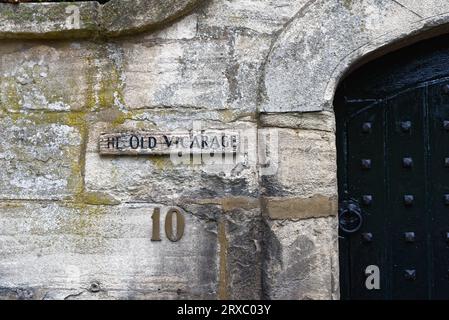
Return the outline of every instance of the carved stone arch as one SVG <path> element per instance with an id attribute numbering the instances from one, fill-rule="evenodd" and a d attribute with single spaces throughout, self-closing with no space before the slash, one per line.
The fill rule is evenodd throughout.
<path id="1" fill-rule="evenodd" d="M 338 236 L 337 199 L 338 199 L 334 110 L 333 105 L 334 95 L 341 80 L 355 68 L 382 55 L 428 38 L 449 32 L 449 2 L 442 0 L 430 0 L 425 2 L 416 0 L 352 0 L 338 1 L 316 0 L 304 1 L 305 5 L 284 27 L 273 42 L 264 67 L 261 84 L 260 112 L 263 125 L 280 127 L 279 131 L 283 135 L 280 144 L 281 155 L 277 177 L 264 179 L 261 184 L 269 191 L 267 204 L 274 203 L 273 199 L 290 205 L 295 198 L 296 202 L 292 207 L 307 211 L 307 218 L 286 226 L 269 221 L 271 234 L 268 238 L 274 243 L 281 243 L 283 256 L 272 255 L 267 261 L 268 270 L 277 270 L 276 274 L 264 277 L 264 286 L 268 297 L 297 298 L 322 297 L 339 299 L 339 249 L 336 243 Z M 324 257 L 319 266 L 325 265 L 324 261 L 331 261 L 323 272 L 319 267 L 307 272 L 307 281 L 313 282 L 313 290 L 300 290 L 296 284 L 300 272 L 314 263 L 310 260 L 290 259 L 295 253 L 284 243 L 290 243 L 290 227 L 306 238 L 309 230 L 318 230 L 327 236 L 320 248 L 315 249 L 314 256 Z M 303 200 L 306 196 L 325 194 L 331 204 L 326 216 L 312 216 L 312 211 Z M 282 149 L 295 144 L 300 152 L 293 148 L 282 158 Z M 276 218 L 268 204 L 264 209 L 271 218 Z M 292 170 L 287 170 L 295 166 L 299 169 L 297 175 L 292 178 Z M 319 135 L 319 139 L 309 139 L 309 135 Z M 288 183 L 281 177 L 290 174 Z M 320 157 L 322 162 L 312 170 Z M 305 185 L 311 186 L 304 192 Z M 286 265 L 290 266 L 288 270 L 282 267 Z"/>
<path id="2" fill-rule="evenodd" d="M 340 79 L 350 70 L 361 63 L 388 52 L 424 39 L 449 31 L 449 3 L 442 0 L 435 0 L 426 3 L 410 0 L 393 1 L 387 0 L 335 1 L 316 0 L 308 2 L 282 32 L 273 45 L 264 70 L 264 100 L 261 106 L 261 112 L 303 112 L 332 110 L 333 97 Z"/>
<path id="3" fill-rule="evenodd" d="M 0 39 L 48 39 L 71 38 L 114 37 L 154 29 L 188 13 L 204 0 L 110 0 L 103 5 L 95 1 L 83 2 L 63 2 L 29 3 L 12 4 L 8 3 L 0 3 Z M 75 15 L 80 18 L 71 19 Z"/>

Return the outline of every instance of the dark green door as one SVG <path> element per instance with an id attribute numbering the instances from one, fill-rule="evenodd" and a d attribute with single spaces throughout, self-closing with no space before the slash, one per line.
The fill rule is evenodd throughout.
<path id="1" fill-rule="evenodd" d="M 337 120 L 338 167 L 340 207 L 340 256 L 342 299 L 449 299 L 449 77 L 449 50 L 443 43 L 449 43 L 446 37 L 424 42 L 391 54 L 356 71 L 343 82 L 337 94 L 335 105 Z M 371 272 L 373 266 L 379 270 L 378 275 Z M 373 276 L 379 276 L 378 287 L 374 280 Z"/>

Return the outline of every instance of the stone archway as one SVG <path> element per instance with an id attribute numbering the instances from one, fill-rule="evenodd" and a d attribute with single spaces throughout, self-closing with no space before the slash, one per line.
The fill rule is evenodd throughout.
<path id="1" fill-rule="evenodd" d="M 333 94 L 339 81 L 348 69 L 363 58 L 382 49 L 381 54 L 397 48 L 446 31 L 449 20 L 449 4 L 443 1 L 435 1 L 431 4 L 426 5 L 413 1 L 401 1 L 405 4 L 400 6 L 399 1 L 376 1 L 368 0 L 359 2 L 345 1 L 341 3 L 325 1 L 310 1 L 296 16 L 282 32 L 272 47 L 265 69 L 264 90 L 265 98 L 260 110 L 264 112 L 299 112 L 331 110 Z"/>
<path id="2" fill-rule="evenodd" d="M 449 20 L 449 3 L 437 0 L 424 4 L 414 0 L 391 1 L 308 1 L 282 31 L 272 45 L 264 70 L 261 92 L 261 126 L 278 128 L 280 135 L 280 150 L 288 149 L 294 143 L 298 152 L 280 155 L 279 171 L 276 177 L 262 180 L 270 233 L 270 244 L 276 244 L 267 249 L 268 258 L 265 288 L 268 296 L 275 298 L 339 298 L 338 272 L 337 219 L 336 153 L 333 102 L 335 91 L 341 79 L 354 68 L 376 57 L 426 38 L 447 32 Z M 275 208 L 269 204 L 274 202 L 283 203 L 284 214 L 277 218 Z M 270 275 L 268 271 L 275 269 L 278 273 Z M 275 245 L 280 249 L 274 251 Z"/>

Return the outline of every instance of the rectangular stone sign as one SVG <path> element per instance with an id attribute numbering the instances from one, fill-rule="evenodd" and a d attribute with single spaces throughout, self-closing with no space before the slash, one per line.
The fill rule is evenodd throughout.
<path id="1" fill-rule="evenodd" d="M 193 154 L 208 153 L 212 153 L 216 154 L 223 153 L 237 153 L 240 145 L 239 133 L 233 132 L 222 132 L 218 131 L 214 132 L 209 131 L 204 133 L 192 134 L 188 132 L 174 133 L 152 132 L 134 132 L 104 133 L 100 134 L 99 143 L 99 153 L 102 155 L 167 155 L 175 153 L 189 153 Z"/>

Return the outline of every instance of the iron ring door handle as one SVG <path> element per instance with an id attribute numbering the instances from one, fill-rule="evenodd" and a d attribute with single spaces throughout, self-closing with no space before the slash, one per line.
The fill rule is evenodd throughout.
<path id="1" fill-rule="evenodd" d="M 363 223 L 363 218 L 360 207 L 357 203 L 351 202 L 343 202 L 340 207 L 339 214 L 339 227 L 343 232 L 351 234 L 359 231 Z"/>

